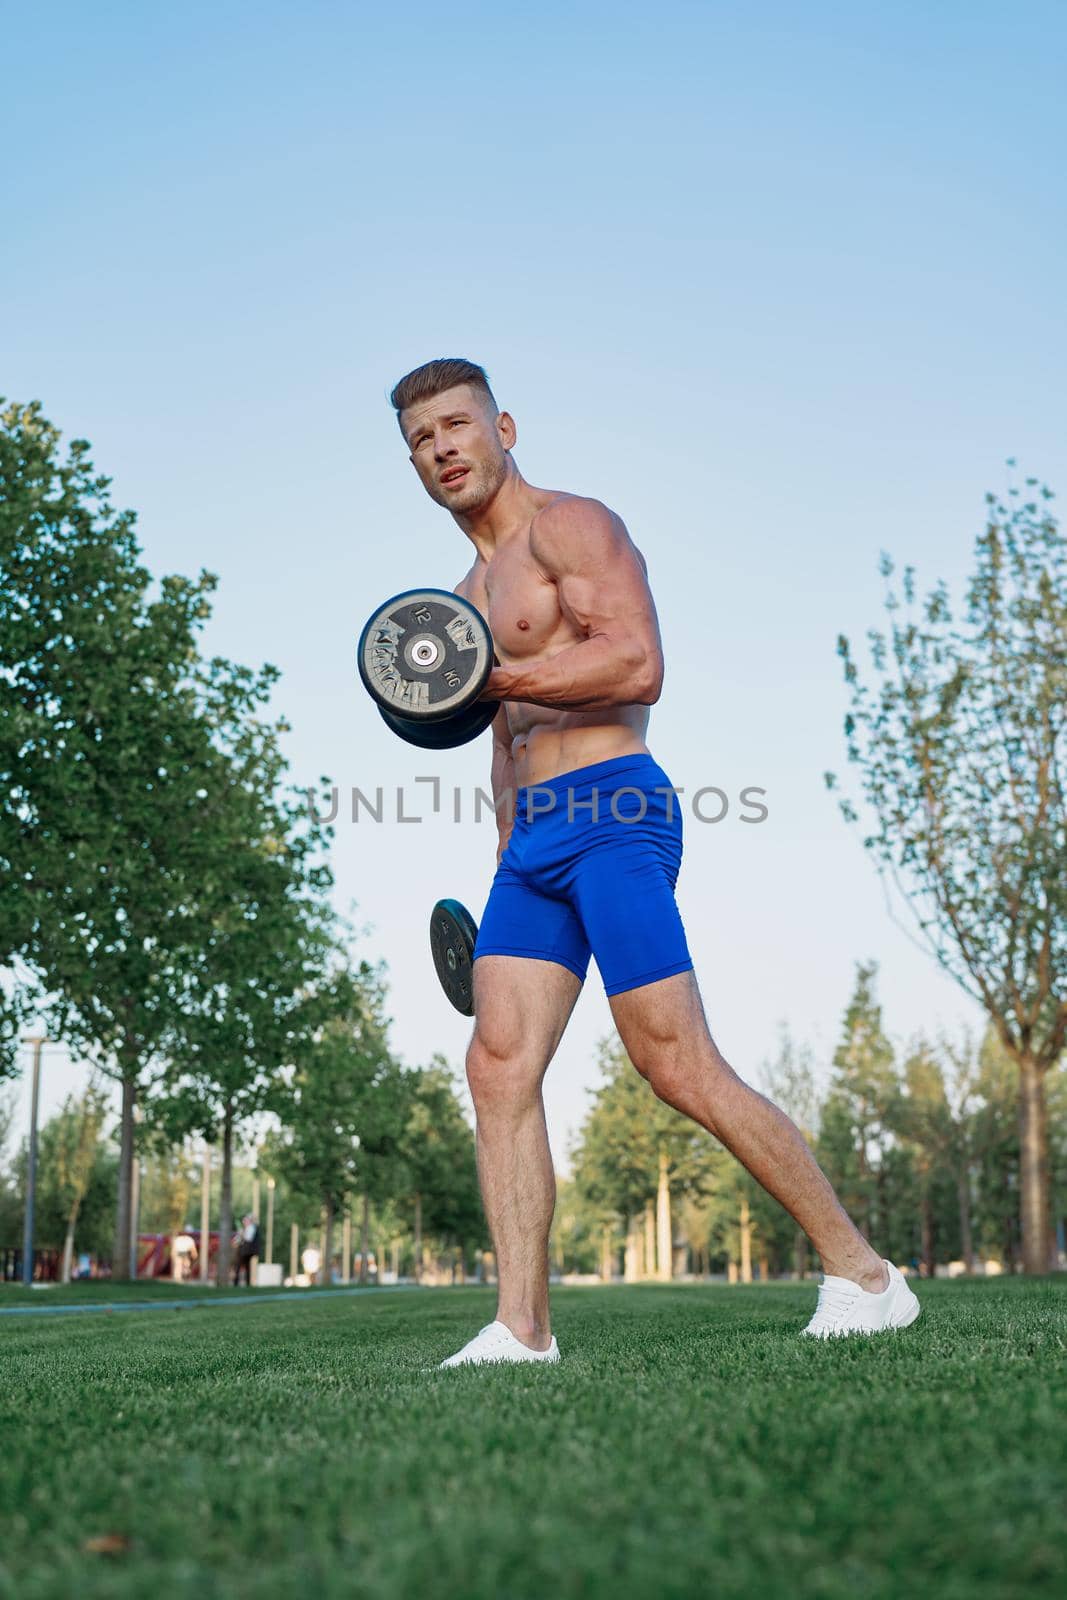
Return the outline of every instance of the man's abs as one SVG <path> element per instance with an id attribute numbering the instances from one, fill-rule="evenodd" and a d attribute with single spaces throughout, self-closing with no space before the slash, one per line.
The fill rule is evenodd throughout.
<path id="1" fill-rule="evenodd" d="M 623 756 L 649 753 L 645 741 L 649 712 L 648 706 L 616 707 L 589 712 L 561 711 L 520 702 L 506 703 L 506 712 L 512 737 L 512 754 L 518 787 L 536 785 L 567 772 Z"/>

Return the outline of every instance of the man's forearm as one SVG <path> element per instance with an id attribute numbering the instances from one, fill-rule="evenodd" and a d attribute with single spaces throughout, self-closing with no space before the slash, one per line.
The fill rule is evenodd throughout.
<path id="1" fill-rule="evenodd" d="M 662 660 L 658 649 L 645 648 L 639 641 L 618 641 L 599 636 L 576 643 L 555 654 L 494 669 L 485 692 L 494 698 L 524 702 L 563 709 L 595 709 L 634 703 L 652 704 L 658 697 L 662 679 Z"/>

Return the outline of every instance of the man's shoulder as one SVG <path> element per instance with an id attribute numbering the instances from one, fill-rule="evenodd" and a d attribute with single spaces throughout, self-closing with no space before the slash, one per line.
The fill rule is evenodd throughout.
<path id="1" fill-rule="evenodd" d="M 611 543 L 628 537 L 620 517 L 601 501 L 590 497 L 560 492 L 535 512 L 530 525 L 530 548 L 535 557 L 551 562 L 554 557 L 564 556 L 577 545 L 587 546 L 591 542 Z"/>

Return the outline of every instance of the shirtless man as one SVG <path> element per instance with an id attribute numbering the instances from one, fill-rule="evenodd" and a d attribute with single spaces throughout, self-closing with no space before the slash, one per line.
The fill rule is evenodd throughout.
<path id="1" fill-rule="evenodd" d="M 556 1192 L 542 1100 L 542 1083 L 595 955 L 622 1044 L 656 1095 L 712 1133 L 788 1211 L 819 1251 L 825 1274 L 807 1334 L 822 1337 L 908 1326 L 919 1313 L 919 1303 L 896 1268 L 879 1257 L 849 1219 L 793 1122 L 741 1080 L 719 1052 L 709 1032 L 674 895 L 682 848 L 681 805 L 645 743 L 650 711 L 662 691 L 663 653 L 645 562 L 619 517 L 596 501 L 526 483 L 512 458 L 517 426 L 498 408 L 483 368 L 463 359 L 428 362 L 399 381 L 391 397 L 412 463 L 431 499 L 448 510 L 475 550 L 473 565 L 456 588 L 488 618 L 499 662 L 484 693 L 502 704 L 493 725 L 492 782 L 500 832 L 496 874 L 478 935 L 474 966 L 475 1025 L 465 1064 L 477 1118 L 477 1169 L 500 1276 L 496 1319 L 441 1365 L 560 1359 L 550 1324 L 547 1248 Z"/>

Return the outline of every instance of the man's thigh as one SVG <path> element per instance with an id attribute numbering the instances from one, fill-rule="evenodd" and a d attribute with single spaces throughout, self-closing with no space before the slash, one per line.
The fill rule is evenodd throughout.
<path id="1" fill-rule="evenodd" d="M 488 1059 L 478 1064 L 495 1073 L 513 1073 L 525 1080 L 540 1081 L 556 1050 L 583 985 L 572 969 L 549 960 L 491 954 L 476 956 L 473 969 L 475 1022 L 471 1053 Z"/>
<path id="2" fill-rule="evenodd" d="M 625 1049 L 638 1070 L 647 1074 L 654 1069 L 660 1056 L 677 1062 L 679 1044 L 715 1050 L 706 1019 L 695 973 L 692 969 L 621 992 L 609 999 L 612 1015 Z"/>

